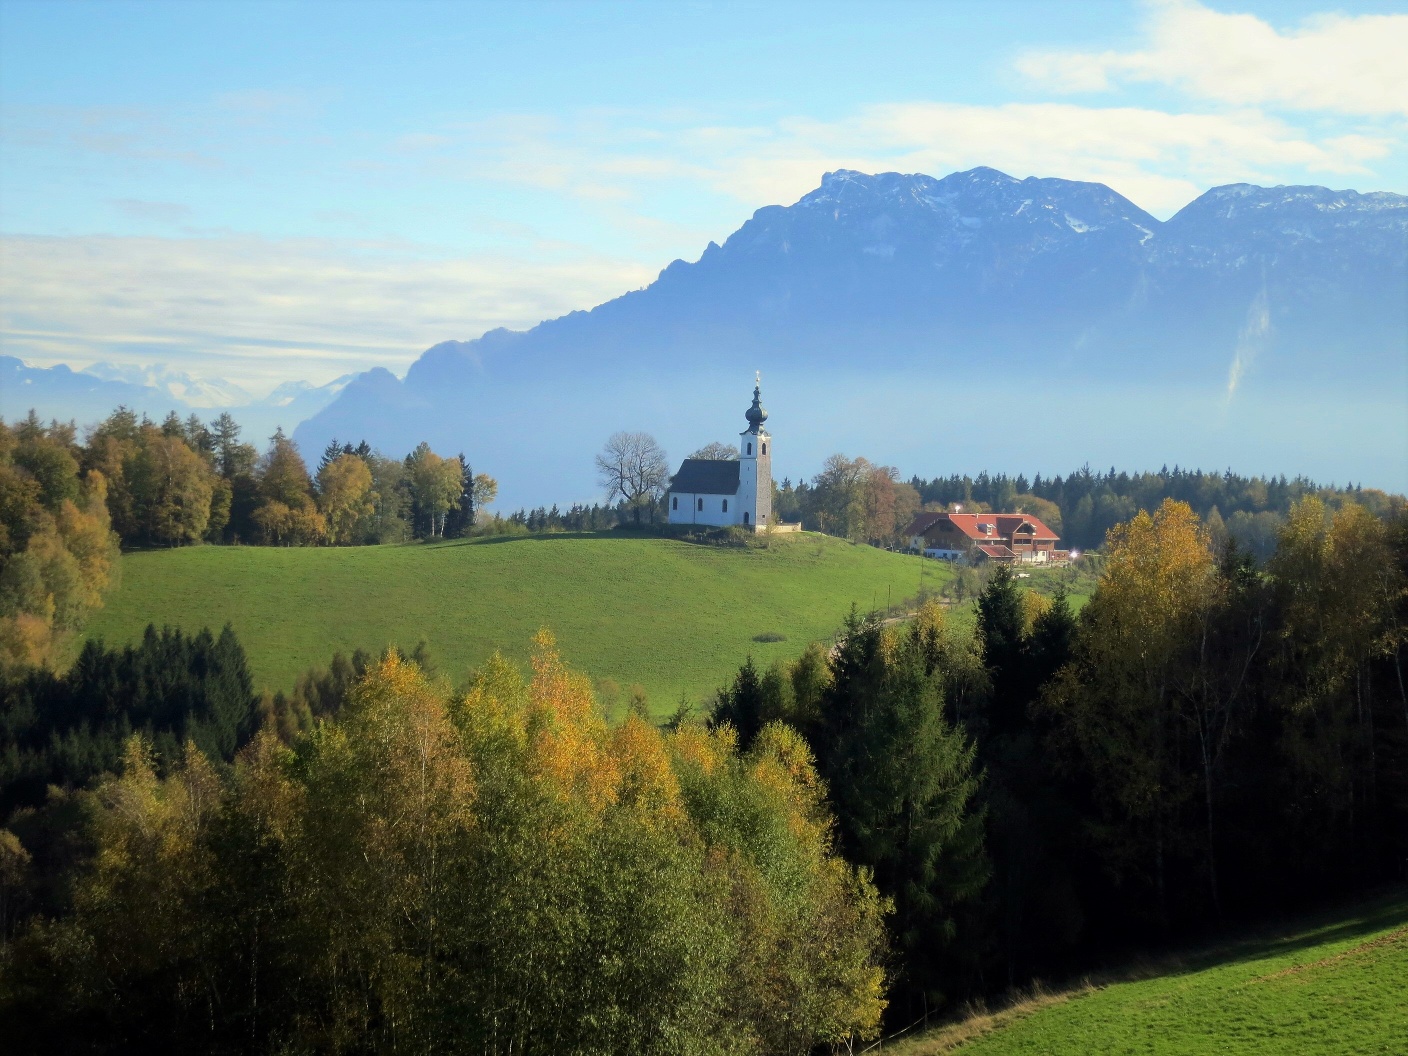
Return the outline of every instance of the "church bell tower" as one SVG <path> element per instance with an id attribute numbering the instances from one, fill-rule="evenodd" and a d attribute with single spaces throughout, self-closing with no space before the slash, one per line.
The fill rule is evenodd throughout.
<path id="1" fill-rule="evenodd" d="M 738 502 L 740 510 L 739 523 L 747 527 L 762 528 L 772 523 L 771 436 L 763 427 L 768 415 L 760 402 L 760 372 L 756 377 L 752 404 L 744 414 L 749 427 L 741 433 L 739 449 L 740 466 Z"/>

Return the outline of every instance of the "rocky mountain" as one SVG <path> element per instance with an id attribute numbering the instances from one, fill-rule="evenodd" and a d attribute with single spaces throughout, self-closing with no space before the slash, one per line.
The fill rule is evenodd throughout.
<path id="1" fill-rule="evenodd" d="M 1102 184 L 1011 176 L 982 167 L 945 177 L 836 171 L 795 205 L 763 207 L 721 245 L 710 243 L 696 262 L 674 261 L 646 288 L 522 332 L 494 331 L 470 342 L 445 341 L 424 353 L 401 382 L 384 371 L 361 376 L 295 434 L 308 448 L 331 437 L 363 437 L 397 452 L 424 438 L 447 450 L 479 451 L 533 483 L 527 502 L 590 495 L 590 453 L 613 428 L 652 428 L 683 449 L 725 434 L 724 398 L 757 368 L 797 403 L 805 455 L 816 460 L 838 447 L 894 459 L 922 445 L 886 433 L 857 396 L 927 414 L 935 424 L 922 427 L 945 451 L 905 470 L 939 473 L 959 450 L 938 422 L 978 406 L 1043 420 L 1059 405 L 1101 424 L 1118 419 L 1091 392 L 1140 391 L 1153 409 L 1130 424 L 1141 435 L 1186 392 L 1197 413 L 1245 424 L 1258 416 L 1247 400 L 1334 398 L 1339 406 L 1408 395 L 1408 196 L 1306 187 L 1229 186 L 1212 189 L 1164 223 Z M 1377 468 L 1370 451 L 1291 464 L 1295 451 L 1319 452 L 1313 429 L 1282 443 L 1288 404 L 1240 441 L 1225 431 L 1215 447 L 1190 446 L 1186 420 L 1170 418 L 1168 444 L 1150 443 L 1150 458 L 1359 478 Z M 1068 469 L 1112 446 L 1078 439 L 1073 425 L 1060 451 L 1000 432 L 972 450 L 992 466 Z M 1280 450 L 1286 465 L 1248 464 Z M 549 424 L 554 441 L 540 444 L 535 435 Z M 562 466 L 565 451 L 583 466 Z"/>

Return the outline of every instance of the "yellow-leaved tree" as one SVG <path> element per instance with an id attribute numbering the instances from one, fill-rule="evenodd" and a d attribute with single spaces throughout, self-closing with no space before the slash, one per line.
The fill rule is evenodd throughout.
<path id="1" fill-rule="evenodd" d="M 353 541 L 357 526 L 375 513 L 376 496 L 370 469 L 364 459 L 354 454 L 344 454 L 320 468 L 317 478 L 319 505 L 327 521 L 327 540 L 332 545 L 344 544 Z"/>
<path id="2" fill-rule="evenodd" d="M 832 823 L 806 745 L 788 727 L 768 726 L 743 756 L 730 735 L 692 726 L 665 733 L 634 715 L 613 729 L 603 719 L 586 677 L 570 669 L 547 634 L 538 637 L 530 679 L 494 656 L 458 695 L 391 650 L 361 678 L 336 719 L 326 719 L 288 748 L 269 731 L 258 735 L 223 778 L 189 745 L 182 760 L 160 761 L 134 740 L 124 772 L 89 797 L 98 852 L 94 868 L 75 878 L 74 912 L 61 922 L 32 924 L 0 965 L 0 1016 L 17 1025 L 16 1044 L 62 1048 L 101 1033 L 139 1049 L 205 1051 L 234 1037 L 252 1051 L 535 1053 L 808 1053 L 818 1045 L 874 1036 L 884 1004 L 884 905 L 867 877 L 840 860 L 831 844 Z"/>
<path id="3" fill-rule="evenodd" d="M 1166 917 L 1166 873 L 1177 811 L 1194 789 L 1177 759 L 1181 730 L 1179 687 L 1187 678 L 1180 668 L 1219 589 L 1216 560 L 1206 531 L 1187 503 L 1166 499 L 1153 514 L 1144 511 L 1109 532 L 1104 568 L 1096 590 L 1082 614 L 1073 663 L 1059 674 L 1048 691 L 1047 705 L 1066 744 L 1097 789 L 1102 812 L 1108 820 L 1107 861 L 1117 874 L 1151 877 L 1155 903 L 1151 917 Z"/>

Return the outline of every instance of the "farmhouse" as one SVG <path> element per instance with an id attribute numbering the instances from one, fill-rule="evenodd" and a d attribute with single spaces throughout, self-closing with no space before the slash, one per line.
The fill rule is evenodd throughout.
<path id="1" fill-rule="evenodd" d="M 738 457 L 729 459 L 685 459 L 674 476 L 666 498 L 669 524 L 736 525 L 754 530 L 772 525 L 771 437 L 763 425 L 768 416 L 760 401 L 760 377 L 755 385 L 752 404 L 745 413 L 747 427 L 740 435 Z"/>
<path id="2" fill-rule="evenodd" d="M 952 513 L 926 513 L 919 514 L 904 531 L 910 550 L 945 560 L 1016 562 L 1042 564 L 1063 561 L 1068 556 L 1066 551 L 1057 550 L 1058 537 L 1037 518 L 1021 513 L 990 514 Z"/>

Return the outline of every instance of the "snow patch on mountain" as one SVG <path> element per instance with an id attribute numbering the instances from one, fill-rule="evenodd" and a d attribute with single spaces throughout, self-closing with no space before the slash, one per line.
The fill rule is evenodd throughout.
<path id="1" fill-rule="evenodd" d="M 123 365 L 101 362 L 86 366 L 82 372 L 103 380 L 119 382 L 158 390 L 189 407 L 201 409 L 244 405 L 253 401 L 251 394 L 240 386 L 221 378 L 197 378 L 188 372 L 171 369 L 161 364 L 137 365 Z"/>

